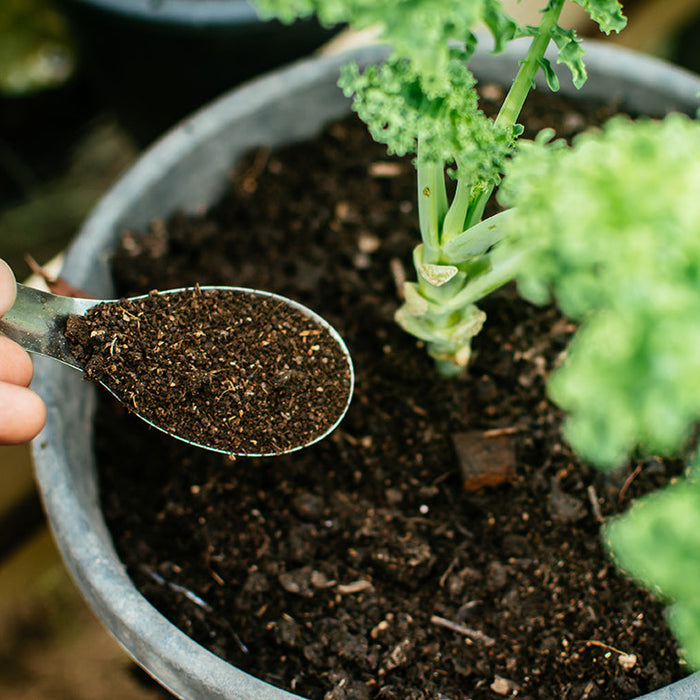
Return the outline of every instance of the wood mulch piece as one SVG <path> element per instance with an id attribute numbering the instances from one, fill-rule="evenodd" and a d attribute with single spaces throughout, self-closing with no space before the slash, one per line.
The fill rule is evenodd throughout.
<path id="1" fill-rule="evenodd" d="M 529 700 L 627 700 L 686 675 L 658 604 L 613 568 L 599 539 L 600 520 L 627 508 L 631 499 L 663 484 L 682 466 L 646 458 L 605 476 L 580 461 L 560 436 L 561 414 L 546 400 L 546 378 L 560 360 L 572 329 L 554 307 L 533 308 L 507 287 L 481 304 L 489 318 L 475 342 L 472 365 L 466 375 L 449 380 L 437 378 L 422 346 L 395 326 L 396 280 L 410 271 L 411 250 L 417 241 L 414 174 L 409 160 L 390 159 L 353 118 L 332 126 L 314 143 L 254 154 L 238 169 L 230 195 L 206 217 L 179 215 L 144 234 L 128 232 L 113 262 L 122 295 L 198 283 L 243 285 L 293 295 L 328 319 L 348 342 L 356 370 L 356 394 L 345 420 L 330 438 L 293 456 L 231 461 L 149 432 L 111 402 L 103 401 L 96 429 L 103 508 L 118 550 L 137 586 L 158 609 L 198 642 L 252 674 L 312 699 L 481 700 L 513 696 Z M 455 447 L 455 436 L 501 441 L 497 450 L 508 466 L 497 486 L 467 492 Z M 554 110 L 558 134 L 568 136 L 609 112 L 534 95 L 525 118 L 538 126 L 552 121 L 544 112 Z M 640 472 L 621 495 L 626 479 L 638 466 Z"/>

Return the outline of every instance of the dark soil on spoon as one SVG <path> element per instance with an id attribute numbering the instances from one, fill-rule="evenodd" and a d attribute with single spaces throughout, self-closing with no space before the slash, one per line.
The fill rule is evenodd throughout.
<path id="1" fill-rule="evenodd" d="M 410 252 L 417 240 L 414 173 L 409 161 L 390 159 L 353 118 L 333 126 L 313 143 L 251 154 L 233 176 L 231 193 L 205 217 L 179 215 L 144 234 L 127 232 L 113 263 L 122 295 L 192 284 L 228 284 L 264 288 L 297 298 L 326 317 L 348 342 L 356 370 L 356 394 L 345 420 L 329 439 L 292 456 L 232 461 L 152 433 L 113 402 L 103 400 L 96 427 L 103 508 L 118 550 L 139 590 L 164 614 L 201 644 L 265 681 L 314 699 L 483 700 L 505 697 L 551 700 L 627 700 L 686 675 L 658 604 L 613 568 L 600 541 L 600 521 L 626 509 L 634 498 L 665 483 L 682 468 L 649 457 L 605 476 L 580 461 L 560 436 L 561 415 L 546 397 L 545 380 L 560 360 L 573 327 L 553 308 L 536 308 L 520 300 L 509 286 L 483 303 L 489 319 L 474 343 L 473 361 L 466 375 L 448 380 L 437 377 L 422 346 L 394 325 L 398 281 L 410 272 Z M 547 123 L 566 138 L 610 112 L 535 95 L 524 118 L 531 135 Z M 498 88 L 487 86 L 486 107 L 498 105 Z"/>
<path id="2" fill-rule="evenodd" d="M 278 454 L 313 442 L 333 427 L 345 409 L 351 389 L 350 369 L 345 354 L 326 328 L 299 309 L 275 297 L 241 291 L 194 288 L 169 294 L 150 293 L 147 297 L 100 304 L 83 315 L 68 318 L 66 334 L 75 357 L 85 365 L 85 378 L 104 383 L 127 407 L 156 426 L 189 441 L 234 454 Z"/>

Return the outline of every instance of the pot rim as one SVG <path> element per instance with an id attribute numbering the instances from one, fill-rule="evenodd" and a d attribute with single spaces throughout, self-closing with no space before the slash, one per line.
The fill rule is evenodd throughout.
<path id="1" fill-rule="evenodd" d="M 253 6 L 245 0 L 62 0 L 65 4 L 87 7 L 117 17 L 138 21 L 186 26 L 191 25 L 196 26 L 226 24 L 255 24 L 263 21 Z"/>

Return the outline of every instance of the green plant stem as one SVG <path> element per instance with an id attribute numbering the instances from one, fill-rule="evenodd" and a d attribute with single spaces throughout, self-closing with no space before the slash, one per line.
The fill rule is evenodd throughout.
<path id="1" fill-rule="evenodd" d="M 540 62 L 543 58 L 551 38 L 551 32 L 557 25 L 565 0 L 550 0 L 548 7 L 543 12 L 543 16 L 538 28 L 537 34 L 534 38 L 525 58 L 521 63 L 519 70 L 495 120 L 496 125 L 505 128 L 512 128 L 516 124 L 525 101 L 534 83 L 535 76 L 540 68 Z M 481 220 L 487 202 L 493 190 L 494 185 L 492 184 L 484 188 L 473 188 L 472 193 L 472 202 L 466 220 L 466 229 Z"/>
<path id="2" fill-rule="evenodd" d="M 431 162 L 421 157 L 419 144 L 417 163 L 418 206 L 420 232 L 424 247 L 425 262 L 435 263 L 439 262 L 440 254 L 440 234 L 443 220 L 447 211 L 447 196 L 444 178 L 444 168 L 442 164 Z"/>
<path id="3" fill-rule="evenodd" d="M 550 0 L 550 4 L 545 11 L 536 36 L 533 41 L 503 104 L 496 119 L 496 125 L 503 127 L 512 127 L 517 121 L 525 101 L 534 82 L 535 77 L 540 67 L 539 63 L 544 55 L 551 39 L 551 32 L 557 25 L 565 0 Z"/>
<path id="4" fill-rule="evenodd" d="M 425 262 L 441 263 L 440 245 L 481 220 L 487 202 L 493 190 L 493 185 L 466 183 L 459 179 L 453 201 L 448 207 L 444 184 L 444 167 L 421 158 L 419 143 L 417 162 L 418 204 L 421 235 L 425 249 Z M 497 127 L 512 128 L 516 123 L 550 41 L 552 29 L 557 25 L 565 0 L 550 0 L 525 59 L 521 63 L 519 70 L 495 120 Z"/>
<path id="5" fill-rule="evenodd" d="M 445 163 L 426 159 L 419 137 L 416 161 L 419 223 L 422 243 L 413 253 L 418 280 L 405 288 L 406 300 L 397 312 L 397 320 L 404 329 L 425 341 L 440 373 L 452 376 L 462 370 L 469 362 L 471 338 L 478 333 L 485 315 L 474 304 L 482 297 L 513 278 L 518 268 L 519 255 L 495 260 L 487 250 L 498 238 L 498 224 L 483 222 L 484 231 L 479 225 L 486 203 L 493 189 L 493 184 L 458 179 L 454 196 L 449 205 L 445 182 Z M 513 128 L 539 69 L 565 0 L 549 0 L 540 25 L 532 30 L 533 40 L 496 119 L 496 124 L 504 129 Z"/>
<path id="6" fill-rule="evenodd" d="M 444 218 L 442 234 L 440 242 L 443 245 L 457 236 L 464 230 L 464 226 L 471 199 L 471 185 L 463 179 L 458 179 L 453 199 Z"/>

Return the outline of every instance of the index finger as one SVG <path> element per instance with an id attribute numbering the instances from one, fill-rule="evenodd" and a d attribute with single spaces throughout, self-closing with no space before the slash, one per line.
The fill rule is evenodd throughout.
<path id="1" fill-rule="evenodd" d="M 0 259 L 0 316 L 4 315 L 13 305 L 16 297 L 16 283 L 14 275 L 10 267 L 4 260 Z"/>

